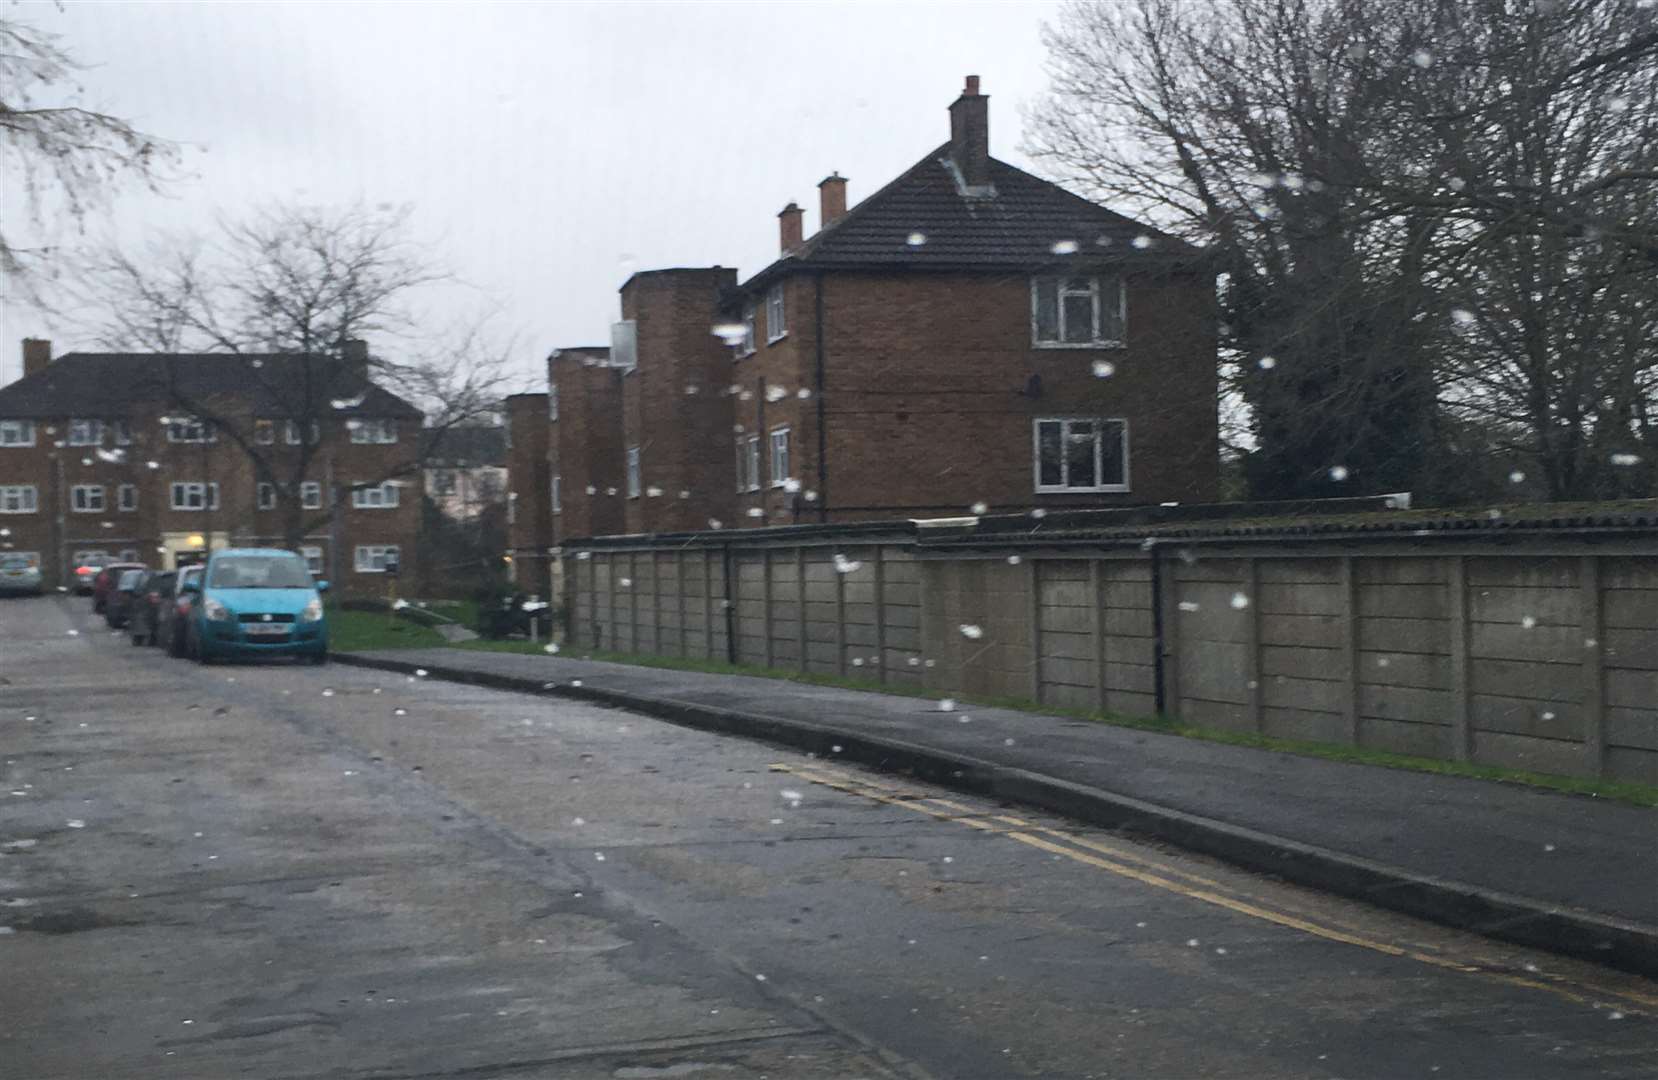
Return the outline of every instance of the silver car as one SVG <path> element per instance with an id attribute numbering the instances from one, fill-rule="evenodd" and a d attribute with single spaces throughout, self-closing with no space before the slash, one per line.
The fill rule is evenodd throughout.
<path id="1" fill-rule="evenodd" d="M 14 592 L 39 593 L 43 591 L 43 579 L 38 556 L 31 553 L 0 553 L 0 592 Z"/>

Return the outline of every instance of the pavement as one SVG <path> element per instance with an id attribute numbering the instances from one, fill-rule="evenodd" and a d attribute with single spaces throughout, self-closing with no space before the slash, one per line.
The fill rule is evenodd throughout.
<path id="1" fill-rule="evenodd" d="M 1557 793 L 1521 785 L 1329 761 L 1032 713 L 962 704 L 949 712 L 932 700 L 742 676 L 669 670 L 550 656 L 453 649 L 366 652 L 337 658 L 382 669 L 615 705 L 687 725 L 738 735 L 891 771 L 1179 846 L 1258 872 L 1491 937 L 1658 978 L 1658 811 L 1588 796 Z"/>
<path id="2" fill-rule="evenodd" d="M 969 1080 L 1025 1077 L 1364 1080 L 1449 1076 L 1474 1080 L 1642 1080 L 1658 1074 L 1658 984 L 1640 976 L 1455 930 L 1068 819 L 847 762 L 844 753 L 772 746 L 563 695 L 519 693 L 346 665 L 191 664 L 105 631 L 78 597 L 0 602 L 0 1080 L 224 1080 L 650 1080 Z"/>

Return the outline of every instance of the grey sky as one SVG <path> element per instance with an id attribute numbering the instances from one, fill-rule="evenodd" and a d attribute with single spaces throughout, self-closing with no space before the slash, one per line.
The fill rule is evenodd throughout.
<path id="1" fill-rule="evenodd" d="M 430 298 L 434 314 L 462 316 L 488 298 L 502 305 L 501 328 L 518 334 L 517 362 L 529 376 L 551 346 L 604 343 L 617 309 L 616 289 L 632 269 L 676 265 L 736 265 L 746 275 L 776 256 L 777 211 L 792 198 L 808 209 L 807 232 L 817 228 L 817 181 L 834 169 L 850 178 L 850 200 L 859 201 L 949 135 L 946 108 L 968 73 L 980 74 L 991 98 L 993 154 L 1019 164 L 1020 107 L 1045 89 L 1039 31 L 1055 3 L 1013 3 L 197 4 L 18 4 L 5 13 L 51 31 L 85 64 L 85 102 L 128 117 L 146 130 L 201 147 L 187 155 L 189 176 L 162 198 L 128 189 L 87 230 L 136 239 L 149 227 L 206 229 L 218 215 L 271 199 L 412 203 L 415 232 L 471 287 L 446 288 Z M 95 343 L 7 297 L 0 384 L 19 376 L 18 338 L 50 335 L 59 352 Z M 27 239 L 13 191 L 3 205 L 19 239 Z"/>

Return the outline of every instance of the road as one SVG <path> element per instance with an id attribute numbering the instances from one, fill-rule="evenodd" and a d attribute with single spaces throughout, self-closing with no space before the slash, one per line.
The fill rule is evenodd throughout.
<path id="1" fill-rule="evenodd" d="M 614 711 L 342 667 L 198 666 L 130 645 L 89 616 L 84 598 L 0 600 L 0 1078 L 465 1078 L 1172 1077 L 1642 1077 L 1658 1075 L 1658 984 L 1472 938 L 1058 820 L 843 765 Z"/>

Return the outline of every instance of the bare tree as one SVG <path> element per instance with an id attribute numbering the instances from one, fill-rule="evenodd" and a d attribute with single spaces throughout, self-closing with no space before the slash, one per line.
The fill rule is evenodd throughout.
<path id="1" fill-rule="evenodd" d="M 79 222 L 123 180 L 135 180 L 155 189 L 166 179 L 166 168 L 180 159 L 176 144 L 138 130 L 122 118 L 72 103 L 80 88 L 72 82 L 81 65 L 51 35 L 17 19 L 0 19 L 0 133 L 5 151 L 3 172 L 13 191 L 22 193 L 32 225 L 42 229 L 48 208 L 62 210 Z M 0 231 L 0 271 L 36 298 L 33 283 L 46 250 L 17 246 L 12 236 Z"/>
<path id="2" fill-rule="evenodd" d="M 113 246 L 89 259 L 79 277 L 78 295 L 85 322 L 108 348 L 169 354 L 157 392 L 170 406 L 206 422 L 248 456 L 259 479 L 272 485 L 289 547 L 327 518 L 303 508 L 302 483 L 317 480 L 323 445 L 314 433 L 342 418 L 350 426 L 376 385 L 398 393 L 426 415 L 427 438 L 411 438 L 409 453 L 383 475 L 361 478 L 334 493 L 337 501 L 352 491 L 419 475 L 422 447 L 432 447 L 449 427 L 496 413 L 506 386 L 507 347 L 494 345 L 481 322 L 425 336 L 410 309 L 416 291 L 446 278 L 426 252 L 409 238 L 407 209 L 354 206 L 335 209 L 280 205 L 261 209 L 245 219 L 224 221 L 213 239 L 162 237 L 138 255 Z M 211 354 L 219 386 L 234 385 L 236 393 L 206 393 L 184 368 L 201 362 L 187 354 Z M 402 359 L 367 350 L 369 338 L 404 342 Z M 245 413 L 248 396 L 265 404 L 256 416 Z M 276 438 L 272 424 L 283 425 L 284 437 Z"/>
<path id="3" fill-rule="evenodd" d="M 1641 358 L 1657 235 L 1652 229 L 1655 16 L 1622 0 L 1403 0 L 1383 5 L 1351 0 L 1133 0 L 1127 3 L 1072 3 L 1048 34 L 1054 93 L 1032 116 L 1029 148 L 1056 172 L 1213 249 L 1222 276 L 1224 376 L 1248 405 L 1256 447 L 1248 462 L 1257 494 L 1310 494 L 1408 487 L 1447 499 L 1467 491 L 1452 450 L 1529 456 L 1555 496 L 1611 490 L 1587 477 L 1583 464 L 1628 462 L 1631 450 L 1600 453 L 1616 437 L 1649 441 L 1651 362 Z"/>

